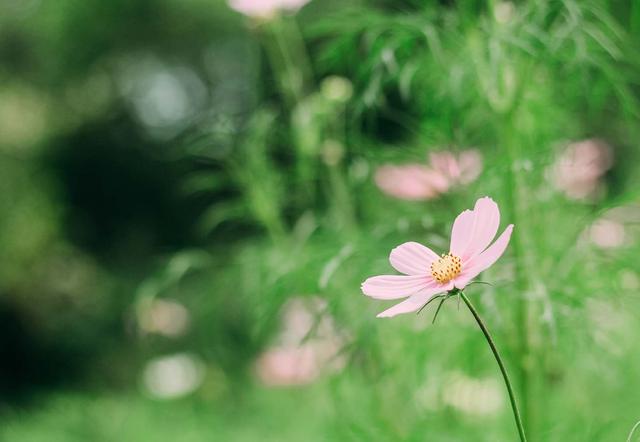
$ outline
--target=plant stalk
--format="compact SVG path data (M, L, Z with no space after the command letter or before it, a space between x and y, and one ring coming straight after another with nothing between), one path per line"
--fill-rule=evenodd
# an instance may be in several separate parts
M459 294L471 312L483 333L489 345L498 364L508 392L511 406L521 442L526 442L526 437L519 409L518 408L513 389L505 365L492 337L486 326L476 310L470 301L461 290Z
M525 267L522 242L523 232L527 227L519 205L519 198L521 191L521 181L514 168L519 156L519 147L518 141L514 139L511 123L515 117L517 110L511 109L508 115L503 116L500 129L501 144L506 154L507 161L505 178L507 182L507 197L510 209L510 220L519 227L513 236L511 243L515 264L515 279L517 290L521 293L526 290L528 285L524 271ZM531 401L532 375L529 364L532 349L530 344L531 336L534 332L531 328L529 300L522 296L515 299L518 328L518 371L519 391L522 402L523 413L528 423L530 432L535 430L533 414L533 405Z

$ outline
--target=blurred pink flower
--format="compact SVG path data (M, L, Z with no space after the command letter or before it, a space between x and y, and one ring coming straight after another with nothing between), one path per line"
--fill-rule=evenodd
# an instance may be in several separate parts
M489 196L478 199L473 210L465 210L454 221L451 237L450 252L440 256L425 246L415 242L407 242L393 249L390 255L390 262L393 267L405 275L385 275L371 277L364 281L361 288L364 294L373 298L385 300L407 298L402 302L380 313L377 317L392 317L399 314L417 311L436 295L455 289L464 289L472 279L495 263L504 252L508 244L514 225L510 224L495 242L491 243L497 234L500 221L500 213L497 205Z
M482 169L482 160L479 151L473 149L461 152L458 156L448 151L440 152L434 152L429 155L430 165L410 164L396 166L392 165L380 166L375 175L375 181L378 187L385 193L394 197L409 200L427 200L435 198L441 194L446 192L456 185L466 185L476 180Z
M265 385L274 386L289 386L309 384L316 380L324 373L337 371L344 367L345 359L339 355L340 350L344 344L344 340L338 333L332 318L325 312L326 302L319 298L299 298L294 298L285 306L282 319L282 329L277 338L275 345L269 348L257 359L255 367L257 376Z
M228 3L231 8L247 16L259 18L270 18L281 11L294 12L306 5L311 0L229 0Z
M482 171L482 159L479 151L475 149L472 149L460 152L457 156L452 153L447 151L430 153L430 162L434 169L438 171L448 178L454 184L461 184L466 185L476 180Z
M550 172L552 182L556 188L564 193L570 199L582 199L594 196L597 192L601 184L601 178L604 174L613 164L613 156L611 147L604 141L597 139L589 139L569 144L553 165Z
M589 235L592 242L599 247L605 249L617 248L623 246L626 238L624 225L620 222L615 220L605 218L601 218L593 223L589 228Z
M309 346L304 346L299 348L291 347L277 347L269 349L260 356L256 364L256 370L259 378L265 385L276 386L282 386L303 385L311 383L320 375L319 365L313 348Z
M385 193L394 197L409 200L426 200L435 198L441 193L447 190L448 184L444 176L433 170L425 166L416 164L397 166L386 165L379 168L375 175L375 181L378 187Z

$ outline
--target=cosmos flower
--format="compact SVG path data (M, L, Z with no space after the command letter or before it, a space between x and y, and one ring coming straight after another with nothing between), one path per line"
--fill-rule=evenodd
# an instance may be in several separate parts
M592 197L598 193L602 183L601 177L613 166L613 155L611 147L604 141L597 139L589 139L569 144L553 165L549 174L553 185L570 199L579 200Z
M390 262L393 267L405 275L384 275L371 277L364 281L361 287L364 294L373 298L385 300L408 298L381 313L377 317L392 317L398 314L413 312L419 310L434 296L456 289L463 290L470 281L493 264L505 251L511 236L513 225L509 225L496 241L491 244L497 233L500 221L500 213L497 205L489 196L478 199L473 210L466 210L456 217L453 226L449 253L439 256L429 248L416 242L407 242L393 249L390 255Z
M430 163L434 169L444 175L452 185L460 184L465 185L470 183L477 179L482 169L482 159L479 151L475 149L469 149L461 152L457 155L449 151L433 152L429 154Z
M303 346L299 347L277 347L271 348L261 354L256 363L256 373L263 384L270 386L290 386L310 384L320 376L320 365L314 348L310 346Z
M408 200L428 200L433 199L447 190L448 184L444 176L425 166L417 164L407 164L409 165L396 166L388 165L380 167L377 171L375 177L375 181L378 187L385 193L396 198Z
M262 18L270 18L277 14L279 11L294 12L306 5L311 0L229 0L229 6L233 9L249 17Z
M586 229L590 240L598 247L604 249L614 249L624 246L627 241L624 224L618 220L602 217L594 222L594 223Z
M476 149L464 151L457 155L447 151L430 153L429 157L430 161L429 165L420 164L392 165L381 166L377 171L375 177L376 184L384 193L397 198L409 200L428 200L433 199L459 185L466 185L476 180L482 169L482 160L480 154Z
M340 354L340 350L344 345L343 338L338 331L333 319L326 311L326 301L316 297L308 298L294 297L285 306L282 319L282 327L275 343L264 351L257 359L255 365L255 373L264 385L271 386L296 386L309 384L315 381L324 374L332 373L341 370L346 362Z

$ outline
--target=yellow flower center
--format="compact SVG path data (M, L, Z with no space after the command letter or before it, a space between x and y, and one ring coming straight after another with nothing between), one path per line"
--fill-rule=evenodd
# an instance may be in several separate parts
M461 259L458 257L450 253L448 254L444 254L436 261L431 264L431 274L436 281L443 284L450 281L460 274L461 270Z

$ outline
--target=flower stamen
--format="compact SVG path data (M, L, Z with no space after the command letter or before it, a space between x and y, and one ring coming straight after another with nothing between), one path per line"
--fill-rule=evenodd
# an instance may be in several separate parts
M448 254L442 254L441 258L431 264L431 274L436 281L442 284L449 282L460 274L461 270L461 258L450 253Z

